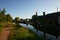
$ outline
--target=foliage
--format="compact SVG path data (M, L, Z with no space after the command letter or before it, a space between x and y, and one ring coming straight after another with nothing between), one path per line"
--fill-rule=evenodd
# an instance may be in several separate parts
M12 22L12 16L11 18L10 14L5 14L6 11L4 7L3 10L0 10L0 22L8 22L6 21Z
M0 11L0 22L4 22L5 20L5 9L4 9Z
M2 32L2 28L4 27L0 27L0 34Z
M10 37L9 35L9 40L37 40L37 36L29 29L25 28L21 26L17 28L15 26L11 32ZM18 26L20 25L15 25Z
M6 24L5 22L0 22L0 27L4 27Z
M12 22L13 19L12 18L9 13L8 15L7 13L6 18L6 20L10 22Z
M1 9L2 16L3 14L4 16L6 11L4 7L2 11Z
M16 16L15 20L15 24L19 24L19 20L20 21L18 16L17 18Z
M26 28L21 26L21 25L14 25L14 26L11 32L9 38L8 36L8 40L46 40L46 38L42 38L38 37L35 33L32 32L32 30ZM16 27L18 26L18 28Z

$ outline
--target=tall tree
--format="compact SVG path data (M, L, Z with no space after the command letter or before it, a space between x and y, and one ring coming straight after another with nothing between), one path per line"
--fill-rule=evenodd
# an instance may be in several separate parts
M3 14L4 16L6 11L4 7L3 10L1 12L2 16Z
M10 14L5 15L7 14L5 14L6 11L4 7L1 11L0 9L0 22L8 22L6 21L12 22L12 16L11 18Z
M15 24L19 24L20 19L18 18L20 17L16 17L15 20Z
M7 14L5 20L9 22L12 22L13 20L10 14Z
M0 10L0 22L4 22L5 20L5 13L6 11L4 7L3 10Z

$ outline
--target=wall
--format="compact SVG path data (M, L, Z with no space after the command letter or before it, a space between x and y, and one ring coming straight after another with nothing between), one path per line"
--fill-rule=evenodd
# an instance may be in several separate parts
M60 24L60 16L58 16L58 24Z

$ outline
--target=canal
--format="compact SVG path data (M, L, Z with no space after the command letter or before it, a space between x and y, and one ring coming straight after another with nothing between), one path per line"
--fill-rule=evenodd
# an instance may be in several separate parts
M24 27L32 30L37 36L42 37L44 36L44 32L38 30L38 31L31 25L28 24L28 26L25 24L20 23L20 25ZM58 39L56 39L56 37L47 33L46 34L45 38L47 38L49 40L60 40L60 35Z

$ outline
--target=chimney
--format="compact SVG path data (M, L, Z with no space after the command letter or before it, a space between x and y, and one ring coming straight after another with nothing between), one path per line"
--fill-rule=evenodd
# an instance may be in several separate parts
M36 11L36 17L38 13Z
M45 16L45 12L43 12L43 16Z

